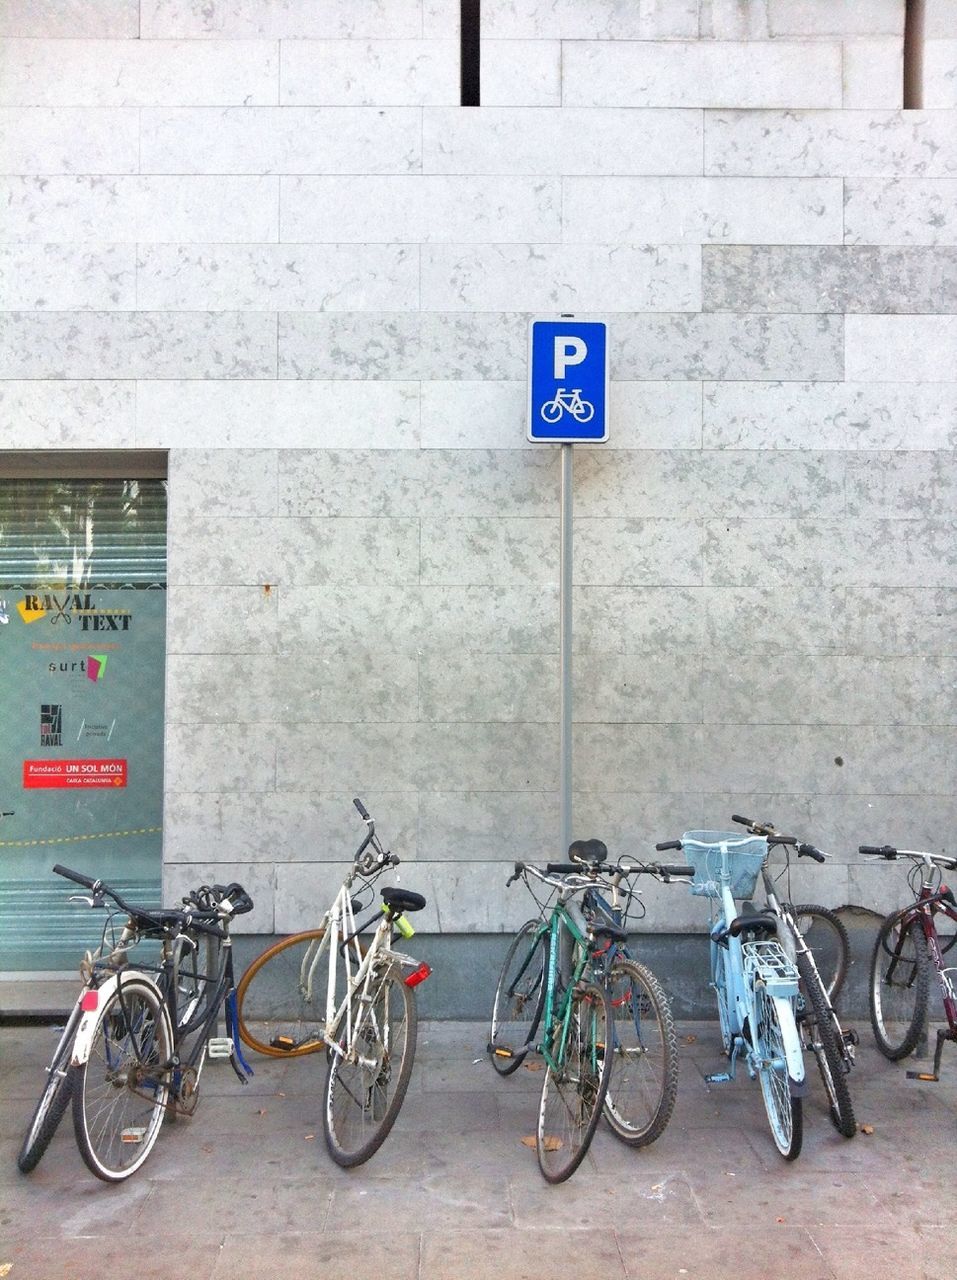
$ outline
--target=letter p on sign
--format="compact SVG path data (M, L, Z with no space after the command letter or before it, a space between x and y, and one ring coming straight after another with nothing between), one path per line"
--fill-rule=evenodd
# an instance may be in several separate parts
M556 336L554 340L554 377L556 381L564 380L568 366L582 364L586 358L588 349L586 344L580 337L570 336Z

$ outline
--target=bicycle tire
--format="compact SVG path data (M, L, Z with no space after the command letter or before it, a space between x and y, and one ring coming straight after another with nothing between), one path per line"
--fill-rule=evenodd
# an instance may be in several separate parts
M754 990L755 1024L754 1030L755 1046L760 1059L758 1071L768 1121L776 1148L786 1160L793 1161L800 1154L803 1137L802 1098L792 1096L785 1054L786 1039L799 1043L798 1035L789 1004L784 1000L772 998L763 983L758 983Z
M17 1159L18 1170L25 1174L34 1170L45 1152L70 1104L72 1089L69 1057L80 1015L79 1005L75 1005L62 1032L49 1067L46 1081L30 1120Z
M559 421L564 412L564 406L557 398L543 404L540 411L541 417L546 423L553 424Z
M842 1049L842 1032L809 957L800 951L797 956L797 966L801 982L801 991L805 1004L802 1028L816 1059L828 1100L830 1118L836 1129L845 1138L853 1137L857 1130L852 1100L847 1082L845 1055Z
M576 412L573 411L573 415L579 423L584 424L588 423L594 416L595 411L594 406L591 402L582 401L580 411Z
M323 1049L327 990L325 957L321 958L305 982L301 978L314 957L313 948L318 948L326 932L321 928L292 934L271 945L252 961L243 974L237 988L237 1012L239 1032L242 1042L255 1051L269 1057L297 1057Z
M678 1054L676 1030L670 1005L664 990L653 973L640 962L619 957L613 962L608 978L608 991L612 1015L611 1059L612 1063L604 1104L605 1119L614 1134L627 1145L638 1147L649 1145L659 1137L669 1122L676 1100L678 1081Z
M538 1029L544 1005L547 950L547 934L539 934L540 922L533 919L524 923L511 942L496 987L487 1049L493 1066L501 1076L509 1076L521 1065L531 1047Z
M571 1176L585 1157L602 1112L612 1064L607 1050L611 1028L611 1012L607 991L593 983L581 982L570 992L571 1007L564 1053L560 1050L565 1016L556 1017L549 1034L550 1052L557 1065L546 1064L539 1109L536 1146L540 1170L549 1183L560 1183Z
M847 930L840 918L833 910L814 904L801 904L792 908L799 931L813 953L819 973L829 999L835 1004L845 982L850 960L850 942Z
M414 994L393 965L372 980L368 1004L363 1004L354 1030L354 1045L362 1044L366 1061L350 1061L349 1056L330 1051L323 1118L327 1147L334 1161L342 1167L353 1167L369 1159L380 1147L394 1125L406 1094L414 1060L417 1032L417 1014Z
M158 1138L170 1093L168 1064L173 1054L173 1036L167 1007L150 984L130 976L108 996L98 1014L93 1044L88 1061L71 1069L73 1118L77 1142L85 1164L99 1178L110 1183L124 1180L140 1169Z
M870 1011L872 1027L878 1049L888 1060L897 1061L912 1053L920 1039L927 1013L930 963L925 939L918 920L912 918L903 923L898 912L883 920L872 954L870 981Z

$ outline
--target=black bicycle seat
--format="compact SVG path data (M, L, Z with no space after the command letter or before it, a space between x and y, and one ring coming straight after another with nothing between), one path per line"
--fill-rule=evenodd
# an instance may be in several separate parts
M396 887L387 887L382 889L382 899L393 913L414 912L424 908L426 904L425 897L415 892Z
M608 856L608 850L606 844L602 841L594 838L587 840L576 840L569 845L568 852L569 859L574 862L591 863L597 863L605 861Z

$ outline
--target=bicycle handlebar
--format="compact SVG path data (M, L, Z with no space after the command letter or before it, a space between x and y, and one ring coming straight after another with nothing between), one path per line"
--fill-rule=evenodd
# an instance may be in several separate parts
M226 886L202 886L199 890L191 892L184 900L185 906L195 905L195 910L164 909L154 910L130 904L117 892L104 883L57 863L52 869L57 874L91 890L94 895L108 896L132 919L143 925L162 928L177 925L221 939L228 935L220 922L233 916L247 913L253 909L253 900L240 884L233 882Z
M863 845L858 848L859 854L881 856L888 860L893 860L897 858L898 854L898 850L892 846L888 845L879 847Z
M683 846L681 840L670 840L656 843L655 848L657 852L663 852L671 850L681 851Z
M769 846L790 846L795 848L799 857L809 857L819 863L824 863L827 859L827 855L811 844L799 841L795 837L783 834L777 831L773 824L769 822L762 823L738 814L731 814L732 822L744 826L753 834L767 838Z
M862 854L880 856L887 860L895 860L899 857L907 857L916 862L934 863L947 869L952 870L957 869L957 859L951 855L932 853L928 851L902 849L889 845L885 845L880 847L860 845L858 850Z

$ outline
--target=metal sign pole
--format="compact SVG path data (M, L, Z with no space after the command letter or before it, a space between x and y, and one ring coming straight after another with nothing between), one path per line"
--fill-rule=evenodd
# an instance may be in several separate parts
M571 840L572 822L572 597L573 575L572 567L573 517L573 444L561 444L560 535L560 809L560 857L565 857Z

